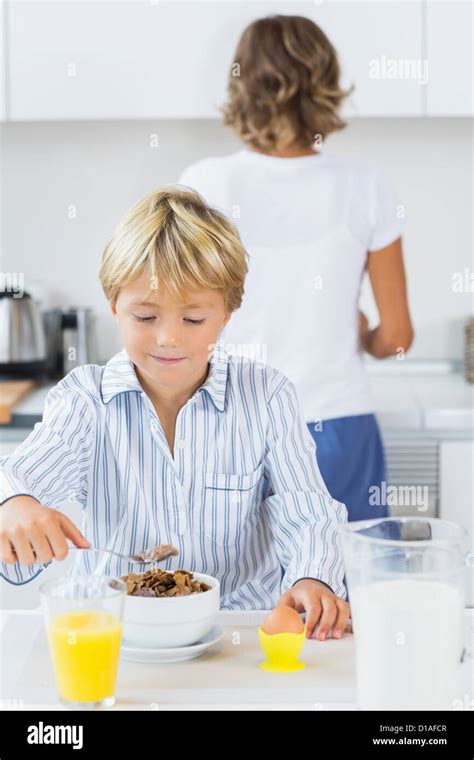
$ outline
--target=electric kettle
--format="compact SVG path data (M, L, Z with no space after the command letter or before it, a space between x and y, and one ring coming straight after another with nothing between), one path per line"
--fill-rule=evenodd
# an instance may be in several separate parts
M37 304L26 291L21 295L5 290L0 292L0 374L9 378L33 378L42 375L45 369L47 353L45 330L41 312Z

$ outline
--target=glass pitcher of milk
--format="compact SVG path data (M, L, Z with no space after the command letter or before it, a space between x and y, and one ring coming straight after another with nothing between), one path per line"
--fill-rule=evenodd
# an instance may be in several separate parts
M342 545L356 649L356 661L359 708L365 710L383 710L452 709L454 700L460 696L460 664L464 649L464 588L467 533L461 526L444 520L416 517L388 518L355 522L341 526Z

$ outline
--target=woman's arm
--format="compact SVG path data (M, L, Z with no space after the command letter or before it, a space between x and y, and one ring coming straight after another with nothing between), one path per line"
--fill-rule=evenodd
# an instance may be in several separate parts
M414 333L409 311L407 296L405 272L403 258L401 237L382 249L368 253L367 264L367 270L379 314L380 324L374 329L362 327L360 338L361 348L377 358L383 358L394 355L401 350L407 351L412 344Z

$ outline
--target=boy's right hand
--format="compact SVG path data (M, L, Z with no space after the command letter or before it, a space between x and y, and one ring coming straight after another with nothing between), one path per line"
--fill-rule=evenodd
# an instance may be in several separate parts
M19 560L23 564L29 565L37 562L48 563L54 558L62 560L68 555L67 537L79 548L91 547L90 543L68 517L57 510L43 505L34 498L26 495L21 495L8 499L0 508L0 561L12 564Z

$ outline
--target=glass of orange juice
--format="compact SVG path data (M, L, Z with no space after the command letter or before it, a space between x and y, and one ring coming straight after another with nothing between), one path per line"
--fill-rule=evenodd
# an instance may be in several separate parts
M75 575L56 579L43 583L39 589L44 611L48 640L59 697L62 704L72 708L83 709L112 706L115 702L115 690L121 642L123 609L127 585L120 579L106 576L92 575L87 576Z

